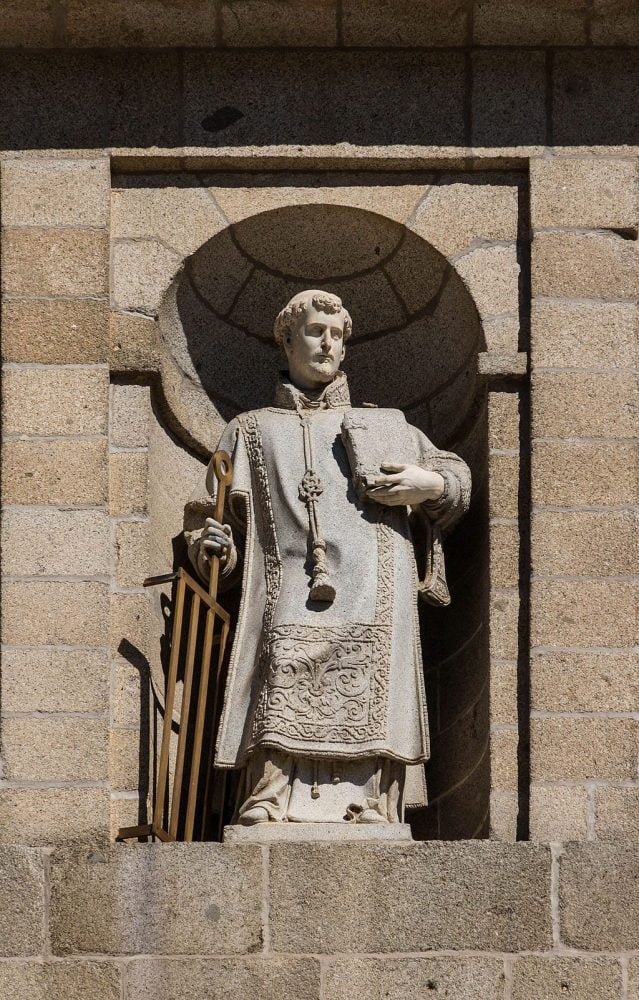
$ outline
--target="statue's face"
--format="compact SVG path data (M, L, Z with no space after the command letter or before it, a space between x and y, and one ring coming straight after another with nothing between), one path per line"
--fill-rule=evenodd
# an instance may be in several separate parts
M309 302L305 315L301 316L295 329L284 341L284 346L287 356L290 376L293 382L303 388L318 388L331 382L335 376L345 355L344 340L344 313L330 314L318 310Z

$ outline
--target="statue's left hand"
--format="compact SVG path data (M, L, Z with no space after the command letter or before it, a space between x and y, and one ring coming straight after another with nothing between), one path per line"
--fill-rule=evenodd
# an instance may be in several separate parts
M378 476L372 483L366 493L367 497L379 503L390 506L401 505L418 505L427 500L438 501L444 492L446 484L444 478L437 472L425 470L419 466L390 463L384 463L381 468L385 475Z

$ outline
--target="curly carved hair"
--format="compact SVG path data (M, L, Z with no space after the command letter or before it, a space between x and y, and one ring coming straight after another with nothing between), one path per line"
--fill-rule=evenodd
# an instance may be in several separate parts
M306 315L309 304L318 310L330 314L337 314L342 313L344 317L344 329L343 338L345 342L352 334L352 321L350 315L343 305L340 297L334 294L320 290L306 290L295 295L281 311L276 318L273 330L275 340L278 345L282 346L285 338L292 333L300 317Z

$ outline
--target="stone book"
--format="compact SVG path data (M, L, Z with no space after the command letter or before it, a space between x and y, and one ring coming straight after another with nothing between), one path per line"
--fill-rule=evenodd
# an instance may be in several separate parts
M360 500L367 499L366 492L381 473L381 466L386 462L401 464L417 464L419 457L417 445L402 411L398 409L382 408L353 409L346 413L342 422L341 435L348 455L355 488Z

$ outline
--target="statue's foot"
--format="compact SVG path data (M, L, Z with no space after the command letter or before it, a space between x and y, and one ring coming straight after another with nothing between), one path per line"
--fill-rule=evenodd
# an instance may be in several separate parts
M239 818L239 823L242 825L255 825L261 823L270 822L270 817L268 812L264 807L254 806L242 814Z
M380 813L373 809L368 808L362 811L357 818L356 822L359 824L385 824L389 821L383 817Z

